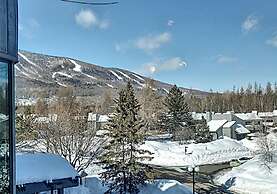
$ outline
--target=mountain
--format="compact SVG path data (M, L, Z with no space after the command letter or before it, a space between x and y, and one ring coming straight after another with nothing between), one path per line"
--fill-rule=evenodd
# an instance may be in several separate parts
M143 76L133 72L117 68L111 68L103 67L66 57L51 56L47 55L28 52L20 50L18 54L19 60L15 67L16 77L16 94L18 98L26 98L31 97L40 92L45 91L50 95L54 95L58 88L72 86L77 96L92 96L99 97L107 90L114 92L128 81L131 81L135 89L139 90L144 87L149 78ZM154 80L155 85L160 94L166 94L172 85L160 81ZM207 92L197 90L182 88L183 92L201 97L207 94Z

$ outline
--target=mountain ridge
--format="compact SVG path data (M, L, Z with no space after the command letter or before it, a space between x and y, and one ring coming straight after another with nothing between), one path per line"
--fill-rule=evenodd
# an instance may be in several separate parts
M15 65L16 81L16 87L17 85L16 93L17 97L22 98L31 96L35 93L43 91L48 91L50 95L55 93L59 87L72 87L76 89L76 94L83 96L90 95L97 96L102 95L105 91L110 90L114 91L121 87L129 81L134 85L134 88L138 90L144 87L146 83L150 78L128 70L114 67L105 67L98 65L67 57L48 55L37 53L21 50L18 53L19 62ZM166 94L173 85L153 79L156 89L162 95ZM182 91L186 94L189 94L201 97L206 95L209 93L207 92L194 89L189 89L181 87Z

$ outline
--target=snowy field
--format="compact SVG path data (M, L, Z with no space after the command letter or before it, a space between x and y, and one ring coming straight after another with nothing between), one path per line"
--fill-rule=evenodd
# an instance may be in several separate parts
M148 150L155 154L153 155L154 159L148 163L150 164L164 166L185 166L194 165L215 164L230 161L234 159L239 159L244 157L248 157L250 158L254 156L252 151L250 150L238 141L225 137L226 138L207 143L181 145L177 142L167 141L163 142L151 141L146 141L142 148ZM187 155L185 150L187 146Z
M228 180L234 179L233 185L230 190L234 191L244 194L277 194L277 158L275 157L273 163L269 166L273 169L270 171L264 165L263 166L259 156L252 159L238 167L233 168L231 171L226 173L222 176L218 177L215 181L223 185Z
M216 178L215 181L220 184L225 184L229 179L229 181L233 179L233 183L230 189L239 193L246 194L277 194L277 151L275 151L275 155L273 159L273 162L269 165L272 170L271 171L265 166L261 160L261 156L257 153L259 153L259 148L258 139L256 138L252 141L245 139L240 141L240 143L257 154L255 157L238 167L234 167L231 171L224 173ZM276 145L277 143L277 135L272 133L268 135L269 141Z
M140 193L138 194L192 194L192 193L191 189L182 184L181 185L178 181L170 180L157 180L153 182L155 183L145 185L145 186L140 188ZM65 190L65 194L103 194L106 190L105 186L103 186L99 178L97 177L90 177L85 180L84 185L76 188L72 188L68 189Z

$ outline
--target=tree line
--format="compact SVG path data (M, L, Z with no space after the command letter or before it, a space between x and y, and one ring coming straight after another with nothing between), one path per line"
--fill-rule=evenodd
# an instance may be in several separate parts
M271 112L277 108L277 84L275 83L274 85L268 82L265 87L255 82L254 84L249 84L246 88L242 87L238 88L234 86L232 91L226 91L222 93L211 91L207 96L203 98L199 98L192 96L188 96L188 102L191 108L191 111L200 112L210 111L219 112L223 113L227 111L244 112L250 112L254 110L260 112Z

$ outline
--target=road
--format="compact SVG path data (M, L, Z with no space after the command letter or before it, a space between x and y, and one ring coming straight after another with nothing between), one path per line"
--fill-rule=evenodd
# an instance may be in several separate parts
M230 168L230 167L229 163L221 163L223 164L204 165L200 166L200 171L196 174L195 179L195 184L196 192L199 194L226 194L235 193L229 191L222 185L216 185L212 180L214 174L221 170ZM157 178L164 179L171 179L176 180L191 187L192 187L193 180L192 177L192 173L191 173L187 171L187 167L175 167L153 166Z

